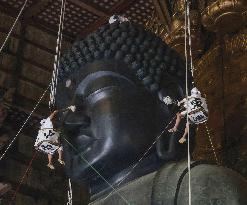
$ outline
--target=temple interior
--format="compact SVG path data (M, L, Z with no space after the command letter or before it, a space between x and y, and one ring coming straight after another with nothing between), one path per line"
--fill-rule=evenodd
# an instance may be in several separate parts
M0 59L0 156L4 153L13 139L18 136L0 163L0 204L33 205L50 205L65 204L68 200L68 179L63 166L56 161L54 170L47 169L47 156L39 152L33 161L35 139L39 129L41 119L45 118L50 115L49 102L50 98L49 92L45 93L44 97L33 112L34 107L44 93L51 81L54 65L54 57L57 52L56 48L59 28L61 4L62 0L0 0L0 43L1 47ZM206 123L199 124L196 130L196 144L190 158L195 161L204 161L233 169L247 179L247 49L247 0L189 0L190 14L190 32L194 79L197 87L207 101L209 117ZM184 0L66 0L61 45L61 56L71 47L74 42L79 42L102 26L108 24L109 18L113 15L122 15L135 24L143 27L157 36L180 56L184 61L185 57L185 51L190 52L185 47L185 37L185 17L186 10ZM79 205L89 204L90 196L84 184L72 183L73 191L73 205Z

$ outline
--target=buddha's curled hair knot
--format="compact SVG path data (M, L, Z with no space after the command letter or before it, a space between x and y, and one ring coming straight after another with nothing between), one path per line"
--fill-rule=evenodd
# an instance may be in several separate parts
M83 40L75 42L70 50L62 57L59 70L59 80L63 80L75 72L77 72L88 64L101 60L118 60L128 65L126 69L130 69L132 73L136 76L136 80L140 81L146 88L153 92L155 92L159 90L163 75L169 75L183 82L185 79L185 66L184 62L175 51L170 48L157 36L138 25L128 22L124 22L120 24L116 22L110 25L108 24L101 27L96 31L88 36Z

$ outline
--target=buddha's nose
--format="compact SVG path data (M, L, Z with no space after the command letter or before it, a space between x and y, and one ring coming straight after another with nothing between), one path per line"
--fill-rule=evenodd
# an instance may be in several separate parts
M68 113L65 119L64 124L67 127L74 128L78 127L77 128L81 127L79 128L85 128L89 127L89 126L91 122L90 117L85 114L86 113L81 112L77 112L73 113L72 112Z

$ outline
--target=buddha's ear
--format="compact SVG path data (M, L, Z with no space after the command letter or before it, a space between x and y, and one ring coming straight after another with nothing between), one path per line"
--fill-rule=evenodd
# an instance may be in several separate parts
M164 132L162 136L157 139L156 146L156 152L159 158L163 160L169 161L171 160L175 160L177 156L178 150L179 152L178 138L179 132L173 132L171 133L167 131L165 132Z

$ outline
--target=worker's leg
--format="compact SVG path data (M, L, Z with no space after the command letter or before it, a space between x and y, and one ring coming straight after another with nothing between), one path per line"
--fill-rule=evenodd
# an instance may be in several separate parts
M170 132L176 132L177 130L177 128L182 118L182 115L179 113L177 113L176 116L176 121L174 127L168 130Z
M53 155L52 154L48 154L48 162L47 166L51 169L55 169L55 167L53 165L52 161Z
M65 165L65 162L62 160L63 156L63 147L61 147L63 146L59 147L58 151L58 155L59 155L58 161L60 164Z
M186 140L186 135L188 134L189 128L189 124L187 121L186 125L183 136L179 141L179 143L184 143Z

